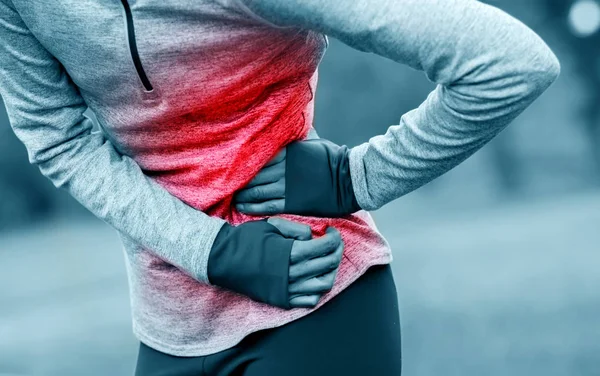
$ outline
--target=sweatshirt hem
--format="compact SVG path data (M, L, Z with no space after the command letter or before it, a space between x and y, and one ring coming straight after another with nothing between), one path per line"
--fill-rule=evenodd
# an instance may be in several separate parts
M161 341L150 335L134 320L132 324L133 330L133 334L142 342L146 345L156 350L173 356L186 357L194 357L210 355L233 347L242 341L244 338L252 333L262 330L275 328L286 324L308 315L318 309L329 301L363 275L371 266L389 264L392 260L391 253L386 253L357 265L357 260L352 260L351 264L353 269L348 279L341 281L335 294L331 296L329 300L309 311L305 309L299 309L283 315L277 319L272 319L267 323L259 324L237 335L228 337L222 340L212 341L212 345L203 345L195 346L174 344Z

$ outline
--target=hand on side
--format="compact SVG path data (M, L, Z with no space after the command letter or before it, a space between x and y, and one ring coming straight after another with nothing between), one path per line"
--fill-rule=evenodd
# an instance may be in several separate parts
M321 296L332 288L342 257L344 246L339 231L332 227L327 228L325 235L313 239L310 226L275 217L247 222L235 227L226 223L217 235L208 259L208 274L210 283L240 293L258 301L286 309L297 308L311 308L316 306Z
M251 215L272 215L284 213L321 217L341 217L355 212L361 209L357 202L352 185L348 157L351 149L344 145L340 146L328 140L317 138L293 142L289 144L269 162L265 166L253 179L248 185L234 195L234 202L238 211Z

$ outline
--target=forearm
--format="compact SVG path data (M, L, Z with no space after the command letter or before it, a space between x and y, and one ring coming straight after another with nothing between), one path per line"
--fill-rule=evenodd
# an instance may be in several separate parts
M426 184L455 167L476 152L506 127L534 98L525 98L511 110L510 116L504 116L488 121L468 121L463 119L461 115L446 107L440 97L442 89L438 87L422 105L402 116L399 125L391 126L384 135L378 135L351 149L349 154L350 172L355 194L360 207L366 210L375 210L392 201Z
M439 85L418 108L405 114L398 125L391 126L385 134L374 137L353 149L350 155L351 173L358 202L364 209L373 210L431 181L459 164L491 140L535 100L558 76L560 67L555 55L535 33L520 22L496 8L474 1L455 1L446 3L460 6L448 15L441 6L431 7L427 13L431 21L425 23L432 37L420 41L425 47L416 48L422 55L414 66L424 70L428 77ZM426 32L415 26L416 32ZM428 1L428 5L438 1Z
M176 266L198 281L208 283L207 270L208 256L215 237L225 221L217 217L211 217L189 206L170 194L162 187L144 175L137 163L130 158L119 154L110 142L103 137L101 133L87 133L62 145L60 151L53 151L51 158L39 153L34 160L43 174L57 186L66 190L91 212L130 239L166 261Z
M412 16L396 21L405 23L403 27L384 21L384 30L399 29L395 38L410 38L407 43L413 43L402 51L395 46L392 32L383 32L365 47L424 71L429 79L439 85L418 108L405 114L398 125L391 126L384 135L378 135L350 151L350 169L357 200L363 209L374 210L420 187L455 167L486 144L513 120L554 81L559 71L557 59L544 42L532 31L520 22L496 8L474 1L401 1Z

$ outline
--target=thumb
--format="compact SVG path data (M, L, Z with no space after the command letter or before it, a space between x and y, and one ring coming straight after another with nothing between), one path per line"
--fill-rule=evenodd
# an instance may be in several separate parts
M278 217L268 217L267 222L277 227L280 232L286 237L291 238L298 240L308 240L312 239L312 232L311 227L305 224L300 223L288 220Z

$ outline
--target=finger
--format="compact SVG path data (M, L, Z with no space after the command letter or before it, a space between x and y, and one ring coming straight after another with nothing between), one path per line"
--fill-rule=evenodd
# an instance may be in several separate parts
M294 264L289 266L289 280L291 284L301 279L307 279L325 274L337 268L342 260L343 250L343 244L342 242L336 251L323 257L320 257Z
M300 241L294 244L290 257L290 261L292 264L317 257L321 257L335 251L342 241L341 236L338 230L332 227L328 227L325 235L306 241Z
M285 177L285 163L279 163L263 168L245 187L245 189L253 187L259 185L271 183L276 182L281 179Z
M270 166L281 162L285 160L286 154L286 148L284 147L276 156L267 163L264 167Z
M313 308L318 304L320 297L320 295L302 295L291 298L289 301L290 306L293 308Z
M292 238L299 240L308 240L312 238L312 231L310 226L308 225L292 221L277 217L271 217L267 219L267 222L277 227L279 230L285 237Z
M234 198L234 202L238 204L249 203L258 203L274 199L281 198L285 198L285 181L279 181L277 182L264 185L260 185L250 188L246 188L236 193Z
M279 214L283 213L285 204L285 199L276 199L258 203L249 203L237 204L236 207L238 211L251 215L272 215Z
M311 278L300 280L289 285L289 294L322 294L326 292L330 291L333 286L339 267L325 274Z

